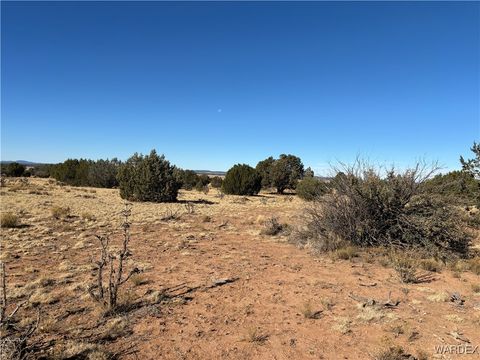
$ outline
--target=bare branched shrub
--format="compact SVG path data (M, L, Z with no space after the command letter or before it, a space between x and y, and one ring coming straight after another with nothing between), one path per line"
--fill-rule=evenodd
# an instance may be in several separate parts
M161 217L160 220L164 221L168 221L179 220L181 216L179 213L178 209L174 209L170 207L167 207Z
M219 190L218 191L218 192L215 196L222 200L225 196L225 194L221 189Z
M1 287L2 291L0 309L0 358L7 360L21 360L30 358L29 355L35 351L33 345L29 343L31 338L37 329L40 319L40 312L37 312L37 320L29 324L25 327L21 327L15 316L19 310L25 303L25 302L17 304L13 310L9 315L7 313L8 301L5 263L0 263L1 277L2 282Z
M186 209L187 214L194 214L195 212L195 207L194 203L190 202L186 202L184 206L185 206L185 211Z
M89 287L89 293L94 300L106 306L109 311L116 311L118 304L118 295L120 287L130 279L135 274L141 272L136 268L132 269L127 276L124 276L124 262L131 254L128 248L130 237L130 226L129 217L131 214L130 204L126 203L125 208L122 212L124 219L122 224L123 236L122 246L119 252L116 254L109 248L109 236L96 236L100 243L101 247L100 260L96 263L97 267L97 284L93 285ZM105 280L104 274L105 270L107 275Z
M404 257L396 257L393 262L393 267L396 272L398 276L400 281L404 283L416 283L420 280L417 275L417 268L415 263L410 258Z
M471 238L459 221L455 209L441 199L422 192L421 185L437 170L437 166L419 163L413 168L400 172L394 169L383 169L372 166L358 159L352 166L342 165L341 169L335 169L338 174L330 184L332 191L326 195L316 198L306 212L306 226L301 231L304 238L320 250L334 250L346 243L360 247L373 246L384 246L397 248L418 247L435 256L444 256L454 254L464 255L468 252Z

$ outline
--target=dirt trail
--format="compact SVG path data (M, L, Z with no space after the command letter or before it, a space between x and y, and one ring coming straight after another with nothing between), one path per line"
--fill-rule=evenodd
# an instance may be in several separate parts
M465 294L465 285L456 279L443 276L430 284L405 286L400 284L391 270L364 262L334 261L325 257L314 257L308 251L297 249L283 239L241 234L246 232L237 230L233 231L218 231L213 238L191 239L184 249L164 252L160 257L153 255L147 260L157 264L151 277L154 283L169 286L184 283L192 287L210 284L217 279L238 277L237 281L191 294L192 299L183 305L161 310L165 316L138 322L134 332L139 344L138 351L144 358L191 359L219 358L298 359L308 358L341 359L369 359L380 350L392 345L401 345L415 354L420 350L432 355L435 345L459 343L446 334L459 329L473 343L480 343L480 335L475 325L461 321L472 308L472 302L460 309L448 303L433 303L425 297L450 289ZM401 301L397 308L391 309L364 308L350 297L351 294L385 301L390 296ZM164 232L159 228L144 240L150 244L156 240L161 247L159 234ZM306 318L304 314L309 309L322 312L315 319ZM402 288L409 288L407 296Z

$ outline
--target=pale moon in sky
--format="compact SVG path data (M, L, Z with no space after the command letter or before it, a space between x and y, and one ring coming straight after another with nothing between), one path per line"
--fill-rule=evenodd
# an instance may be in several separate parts
M220 108L216 110L218 111L216 112L221 113L222 111L222 109Z

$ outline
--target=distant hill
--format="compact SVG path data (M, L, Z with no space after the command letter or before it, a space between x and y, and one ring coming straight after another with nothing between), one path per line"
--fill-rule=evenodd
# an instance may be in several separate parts
M0 161L0 164L7 164L15 162L26 166L32 166L32 167L40 165L44 165L46 163L37 163L29 161L23 160L16 160L12 161L7 160L3 161Z
M48 164L46 163L40 163L23 160L13 160L15 161L7 160L3 160L5 161L0 161L0 164L5 165L13 162L17 162L18 163L26 166L33 167ZM198 174L205 174L211 176L225 176L226 172L224 171L201 170L193 170Z
M202 170L194 170L194 172L200 175L205 174L205 175L214 176L225 176L226 172L224 171L220 171Z

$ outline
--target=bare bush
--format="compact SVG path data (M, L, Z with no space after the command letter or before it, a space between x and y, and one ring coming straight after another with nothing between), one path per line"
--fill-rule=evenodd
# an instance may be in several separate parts
M413 168L400 172L393 168L386 170L372 166L358 159L352 166L342 165L341 169L336 169L338 173L330 184L332 191L328 194L317 198L306 212L306 226L301 231L301 236L297 236L312 244L320 250L334 250L348 243L359 247L374 246L383 246L404 248L409 247L418 247L433 255L459 254L464 256L468 251L471 238L465 231L462 223L458 221L456 210L440 199L422 192L421 185L437 170L437 166L419 163Z
M128 246L130 239L130 226L129 217L131 213L130 205L126 202L125 209L121 212L124 219L122 224L123 236L122 247L116 255L109 247L109 236L97 236L101 246L101 251L100 260L96 263L97 267L97 284L89 287L89 293L94 300L106 306L109 311L116 311L118 304L118 295L120 286L127 282L133 275L141 272L136 268L132 269L127 276L124 277L124 263L127 257L131 255ZM104 278L104 271L108 272L105 280Z
M170 207L167 207L161 217L160 220L164 221L168 221L179 220L181 216L179 213L179 211Z
M185 211L186 209L187 214L194 214L195 212L195 207L194 203L190 202L186 202L184 206L185 206Z

